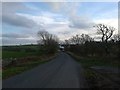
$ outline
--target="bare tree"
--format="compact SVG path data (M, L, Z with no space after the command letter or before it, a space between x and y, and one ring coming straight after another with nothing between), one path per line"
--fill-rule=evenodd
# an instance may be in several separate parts
M116 43L116 41L120 41L120 34L116 34L114 36L113 34L113 39Z
M103 24L99 24L93 27L97 27L97 33L103 36L102 37L101 40L102 38L102 42L108 42L108 40L112 37L113 33L115 30L115 28L113 27L108 26Z
M52 44L53 40L55 42L58 42L59 41L57 37L57 36L54 35L49 33L46 31L39 31L38 33L38 37L40 40L39 41L43 44L45 45Z
M79 35L75 35L77 36L74 36L70 39L71 43L76 44L80 44L81 43L81 39Z
M90 41L94 41L94 39L90 37L90 36L86 34L81 34L83 35L76 35L74 36L70 39L71 43L76 44L83 44L88 41L89 42Z
M88 40L88 42L93 41L94 41L94 39L88 35L86 34L82 34L81 37L83 43L87 42Z
M67 45L71 44L70 43L70 40L66 40L63 42Z
M46 41L49 33L46 31L38 31L38 39L39 37L38 43L41 44L46 44Z
M110 53L110 51L109 47L110 47L108 43L108 40L112 37L113 33L116 29L113 27L102 24L97 24L99 25L93 26L97 28L97 34L98 34L102 35L101 39L103 43L102 44L103 47L104 45L104 49L107 55L111 54ZM104 42L105 42L105 43L104 44Z
M39 37L38 44L43 44L45 50L48 50L44 52L50 52L48 53L56 51L58 46L58 41L59 41L57 37L57 36L54 35L49 33L46 31L39 31L38 34L38 39Z

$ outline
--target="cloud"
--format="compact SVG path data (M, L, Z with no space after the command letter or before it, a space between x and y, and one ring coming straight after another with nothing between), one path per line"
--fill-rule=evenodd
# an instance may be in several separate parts
M70 22L68 26L71 28L75 28L82 29L91 28L94 24L95 23L91 20L87 18L89 17L83 16L79 16L77 15L78 9L78 8L80 5L80 3L78 2L72 2L74 3L68 2L51 2L47 4L50 4L54 11L55 10L57 12L62 12L62 14L67 16L69 21Z
M1 35L3 36L1 37L6 38L16 38L14 39L21 38L29 38L31 36L24 34L12 33L6 33Z
M63 18L62 15L60 18L60 15L57 16L57 13L56 16L53 12L53 14L49 13L48 14L47 16L45 12L45 16L44 14L37 16L30 15L26 14L18 14L27 18L30 18L34 21L38 23L36 24L38 24L43 28L51 32L54 31L58 32L63 30L60 28L62 27L68 27L69 21L69 20ZM54 17L58 17L57 19Z
M45 29L50 32L56 34L60 34L58 33L62 32L60 33L68 31L70 32L70 28L69 28L67 23L65 24L58 24L46 25Z
M37 16L30 15L26 14L18 14L27 18L31 18L32 20L36 22L40 25L47 31L53 34L55 34L62 40L63 40L70 37L71 36L75 35L73 34L79 34L77 33L83 34L81 33L86 33L90 30L87 29L92 27L94 23L89 19L84 17L76 16L74 14L74 17L68 19L63 17L63 16L58 14L58 17L57 14L51 13L47 13L47 14L46 16L46 12L44 16L44 14ZM55 18L56 16L57 18L57 19ZM40 31L40 28L39 29Z
M18 10L30 10L21 3L19 3L13 2L15 3L7 2L7 3L3 3L2 8L2 21L3 23L15 26L24 27L28 28L32 28L32 27L37 25L34 21L25 17L21 16L16 13Z
M42 15L37 16L26 14L22 14L18 13L18 15L19 15L26 18L30 19L37 23L38 28L39 27L43 27L47 24L51 24L55 22L55 20L51 17L46 16Z
M91 20L90 20L86 17L75 16L74 18L73 16L70 20L71 23L70 23L69 27L74 28L85 29L92 28L94 24L95 23Z
M61 13L65 14L69 16L70 15L76 14L77 10L77 9L80 4L79 2L47 2L47 4L51 6L51 9L55 12L61 12L59 13L63 12Z
M33 20L29 19L26 18L18 15L6 14L2 16L2 22L10 25L22 27L31 28L35 26L36 26L36 24Z
M2 11L3 13L7 13L8 11L8 13L12 12L13 13L19 10L28 10L30 8L28 8L21 2L3 2L2 5Z
M3 38L2 41L2 45L14 45L27 44L32 44L30 43L34 44L37 43L36 40L32 39L21 39L9 38Z
M6 34L2 34L2 36L0 36L1 37L3 38L1 38L0 39L2 39L1 42L2 40L2 45L15 45L24 44L28 44L35 43L33 44L37 43L37 38L28 34L24 34L12 33L4 33Z
M80 30L80 29L84 29L85 30L89 28L92 28L94 24L94 23L89 17L89 16L84 15L86 16L82 16L78 15L78 11L79 13L81 11L81 7L80 9L78 9L81 4L82 3L76 2L72 3L67 3L69 4L65 6L68 7L67 11L69 20L70 24L69 22L69 27L72 28L76 28Z
M63 6L64 2L60 3L62 2L47 2L47 4L49 4L53 10L54 11L58 12Z
M26 14L18 13L14 12L16 11L20 9L20 10L25 9L25 10L29 9L22 4L21 3L17 4L19 3L4 3L3 10L3 14L2 19L4 23L11 25L17 26L30 28L34 27L38 24L39 25L43 25L56 23L56 25L61 24L59 23L64 23L64 20L63 22L59 21L61 22L55 21L54 17L55 18L56 17L62 19L62 18L59 17L61 17L64 15L65 15L67 15L68 19L67 23L68 22L70 22L68 26L71 28L76 28L83 29L90 28L92 26L93 22L88 19L86 18L88 17L83 17L77 16L77 8L79 3L78 2L74 3L62 2L52 2L48 3L52 6L52 8L56 10L57 11L63 10L63 13L60 14L63 14L63 15L57 14L50 13L46 12L42 12L42 15L38 16L34 16ZM12 10L9 8L13 8Z

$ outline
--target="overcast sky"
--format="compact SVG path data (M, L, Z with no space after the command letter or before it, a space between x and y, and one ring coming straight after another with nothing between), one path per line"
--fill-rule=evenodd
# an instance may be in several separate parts
M88 34L92 37L97 37L96 34L96 29L92 27L96 24L102 23L105 24L115 27L117 30L118 26L118 3L116 2L70 2L5 2L3 3L2 4L2 13L0 13L0 16L2 16L2 35L1 37L0 35L0 40L2 36L3 43L3 45L24 44L36 43L37 37L37 32L44 29L50 33L55 34L62 40L68 39L72 36L76 34L80 34L85 33L83 34Z

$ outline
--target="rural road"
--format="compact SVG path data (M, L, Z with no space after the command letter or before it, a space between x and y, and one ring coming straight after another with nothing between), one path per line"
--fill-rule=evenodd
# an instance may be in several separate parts
M3 80L3 88L84 88L85 86L85 80L82 74L83 72L83 71L79 63L78 63L72 58L67 54L63 52L59 52L61 53L55 58L49 62L46 63L38 66L35 68L34 68L31 70L24 72L21 74L17 75L5 80Z

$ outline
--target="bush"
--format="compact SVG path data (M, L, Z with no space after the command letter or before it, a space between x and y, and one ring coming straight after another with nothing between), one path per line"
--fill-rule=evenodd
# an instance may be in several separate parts
M90 41L92 42L87 42L84 44L74 45L70 45L69 49L67 46L67 50L82 56L100 56L98 57L104 56L102 57L107 56L113 56L117 57L118 56L119 58L120 54L120 43L118 42L107 42L109 43L100 42Z

